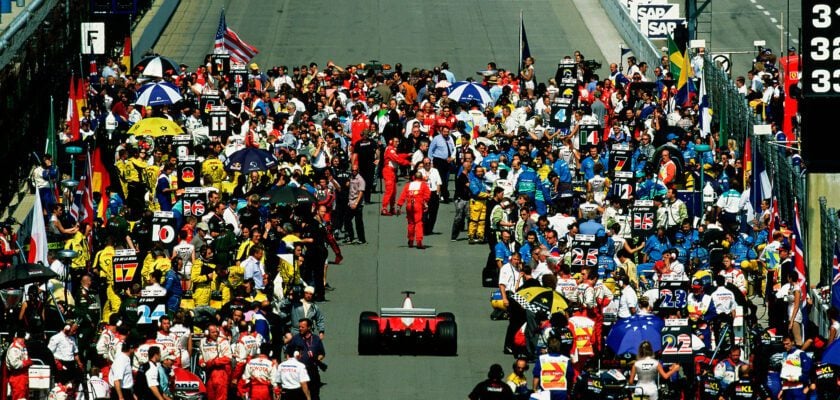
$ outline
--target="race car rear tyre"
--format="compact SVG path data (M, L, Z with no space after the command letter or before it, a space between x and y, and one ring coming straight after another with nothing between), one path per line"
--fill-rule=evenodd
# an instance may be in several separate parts
M437 324L437 339L438 349L441 355L448 355L453 356L457 354L457 324L453 321L443 321Z
M448 312L437 313L437 317L443 319L443 321L455 321L455 317L453 313L449 312Z
M375 312L371 311L365 311L360 313L360 318L359 316L360 321L366 320L370 320L370 319L378 316L379 315Z
M358 353L361 355L365 355L376 354L379 340L379 329L377 321L367 320L362 320L359 324L358 349Z

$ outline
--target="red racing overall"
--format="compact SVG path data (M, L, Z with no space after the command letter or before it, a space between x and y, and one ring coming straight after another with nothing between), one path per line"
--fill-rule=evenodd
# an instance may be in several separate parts
M9 373L8 381L11 388L11 400L19 400L28 399L29 385L28 368L33 364L29 358L25 343L23 338L16 338L7 350L6 363Z
M384 153L384 164L382 172L385 187L381 205L381 210L382 214L387 215L394 213L394 206L396 195L396 180L397 182L396 169L399 166L409 166L411 154L407 153L397 153L396 148L397 139L392 139Z
M400 208L406 203L407 233L409 247L412 247L415 240L419 249L423 247L423 215L431 195L430 189L423 179L421 175L415 176L414 180L405 185L398 201L398 205Z

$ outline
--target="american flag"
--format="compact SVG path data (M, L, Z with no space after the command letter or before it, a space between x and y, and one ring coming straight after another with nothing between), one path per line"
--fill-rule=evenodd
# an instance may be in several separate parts
M255 55L259 53L258 49L245 42L231 29L227 27L224 10L221 14L218 28L215 37L215 43L214 47L216 52L226 53L230 54L232 62L245 64L249 62Z

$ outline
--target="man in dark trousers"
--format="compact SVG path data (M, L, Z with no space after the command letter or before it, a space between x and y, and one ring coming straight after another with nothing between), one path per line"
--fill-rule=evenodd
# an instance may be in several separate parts
M379 147L375 141L370 136L376 131L370 131L363 135L362 139L357 142L354 147L354 152L356 156L355 163L359 169L359 173L365 181L364 201L366 205L371 203L371 194L373 190L376 167L375 161L377 160L379 152Z
M318 400L321 385L320 370L326 370L326 364L322 362L325 357L325 349L323 344L318 335L314 335L311 330L314 322L310 319L304 318L298 322L299 333L293 337L289 343L287 352L291 352L298 351L300 355L300 360L305 366L310 379L308 385L311 396L311 400Z

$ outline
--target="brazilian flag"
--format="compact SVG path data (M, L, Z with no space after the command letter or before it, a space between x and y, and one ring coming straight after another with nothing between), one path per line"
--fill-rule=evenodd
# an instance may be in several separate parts
M668 39L668 48L670 64L670 71L678 91L676 98L676 103L680 105L686 105L690 99L690 93L697 91L692 89L693 85L689 78L693 77L693 69L690 64L690 60L687 49L688 41L688 29L683 25L678 25Z

